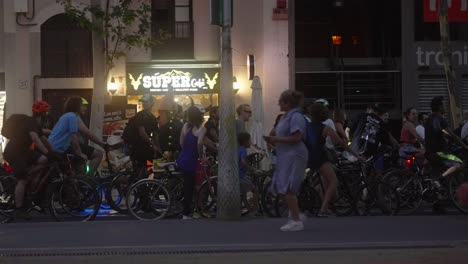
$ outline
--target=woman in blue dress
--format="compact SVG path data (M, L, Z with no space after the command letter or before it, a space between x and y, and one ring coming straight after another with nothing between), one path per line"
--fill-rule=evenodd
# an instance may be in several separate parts
M282 93L279 100L280 110L285 113L281 118L275 130L275 136L264 136L265 140L276 147L277 159L277 163L273 177L270 191L277 194L284 195L291 215L291 220L279 229L282 231L299 231L304 229L303 223L300 218L297 197L305 173L308 157L308 152L304 142L306 130L306 122L302 113L299 108L303 100L303 95L296 91L289 90Z

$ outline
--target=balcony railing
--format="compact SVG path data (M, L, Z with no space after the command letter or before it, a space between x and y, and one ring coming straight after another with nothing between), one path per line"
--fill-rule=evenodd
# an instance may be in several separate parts
M153 22L153 38L160 40L162 43L156 46L152 50L152 58L157 60L160 59L164 60L179 59L193 59L194 55L194 45L193 22L167 22L163 23L159 22Z

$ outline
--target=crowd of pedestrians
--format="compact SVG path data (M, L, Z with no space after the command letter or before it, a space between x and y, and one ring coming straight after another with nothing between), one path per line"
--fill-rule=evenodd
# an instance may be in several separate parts
M432 114L420 113L414 108L408 108L404 113L399 141L392 135L388 122L389 114L382 104L373 104L351 121L347 120L347 115L343 110L331 105L326 99L309 100L305 102L301 92L287 90L282 93L278 101L280 114L269 134L263 137L271 154L271 161L274 171L270 189L271 193L284 196L287 203L290 220L281 227L281 231L298 231L304 228L305 215L301 214L297 198L307 168L319 172L324 188L318 217L331 217L336 216L330 208L337 192L338 181L334 166L337 161L337 156L342 155L352 161L363 161L372 156L374 160L375 174L380 174L384 169L384 157L380 151L383 145L398 149L401 158L413 153L427 164L431 162L443 164L447 169L438 175L438 182L442 182L450 175L464 168L464 162L450 151L446 136L462 147L468 149L463 140L468 136L468 122L460 128L462 139L449 129L449 123L442 117L445 113L443 98L437 97L431 101ZM161 157L167 152L172 153L165 158L175 159L179 171L184 175L183 190L184 194L182 219L191 219L197 170L201 162L205 161L207 156L217 158L220 119L218 106L209 106L209 121L203 120L206 110L202 105L193 104L185 111L174 103L160 103L157 117L152 113L155 103L152 95L144 95L141 99L143 110L129 121L122 136L136 172L156 157ZM35 102L32 108L34 116L14 115L7 120L2 133L10 140L4 154L18 180L15 193L18 218L25 215L24 194L27 183L35 181L37 173L53 155L70 153L89 161L89 176L94 176L101 162L104 151L88 145L90 141L101 147L106 144L88 129L82 119L87 110L88 101L79 97L70 97L65 104L64 113L53 128L48 127L47 114L51 105L42 101ZM253 170L247 159L249 149L259 150L251 146L251 138L246 125L253 114L249 104L242 104L237 107L236 129L238 145L239 176L241 184L252 186L247 175ZM8 123L22 124L11 133ZM335 151L337 147L344 152L339 154Z

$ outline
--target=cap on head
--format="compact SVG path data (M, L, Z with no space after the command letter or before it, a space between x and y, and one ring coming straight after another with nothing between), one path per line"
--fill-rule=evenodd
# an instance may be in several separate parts
M89 103L85 98L81 97L82 106L83 105L89 105Z
M199 104L194 104L193 107L196 107L201 113L205 113L206 111L204 107L205 106L203 106Z
M36 101L33 103L32 110L35 113L41 113L49 111L51 108L51 107L47 102L43 101Z
M321 104L327 107L329 106L329 102L325 99L322 98L315 101L316 104Z
M152 103L154 102L154 100L153 96L149 94L145 94L140 100L141 102L145 102Z

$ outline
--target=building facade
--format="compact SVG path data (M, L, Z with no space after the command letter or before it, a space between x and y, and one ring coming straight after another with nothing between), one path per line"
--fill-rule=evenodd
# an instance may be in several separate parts
M93 73L92 34L76 25L64 15L63 7L54 0L33 1L27 0L12 1L0 0L0 88L6 91L7 101L6 114L19 113L30 114L32 102L39 99L46 100L53 105L52 116L58 116L65 98L76 94L92 102ZM220 28L210 24L210 0L148 0L152 5L152 31L156 32L161 29L170 33L170 39L152 49L146 50L132 50L125 59L119 61L110 73L110 77L116 84L117 90L112 97L112 102L123 104L138 104L138 99L145 93L153 94L158 101L172 89L176 99L181 105L191 100L204 106L217 105L217 92L220 80ZM263 112L273 114L265 116L265 130L270 129L279 110L277 102L280 93L289 88L288 47L288 22L284 7L278 16L278 4L285 1L267 0L234 0L234 22L232 37L234 75L240 87L235 96L236 104L250 103L252 91L248 73L247 55L253 55L255 66L255 75L259 76L263 86L264 103ZM88 1L76 1L84 4Z
M350 117L365 109L366 105L377 102L383 103L390 111L390 115L396 124L400 124L402 113L407 107L415 107L421 111L430 112L430 102L433 96L442 95L447 96L447 88L442 62L438 17L437 0L408 0L394 1L342 0L318 1L296 0L294 11L294 23L290 23L290 47L294 50L292 58L291 82L299 90L304 92L307 97L326 98L338 107L347 111ZM468 111L468 69L467 65L468 25L467 1L463 0L449 1L450 39L450 46L453 53L453 63L456 74L456 89L461 100L463 109Z

